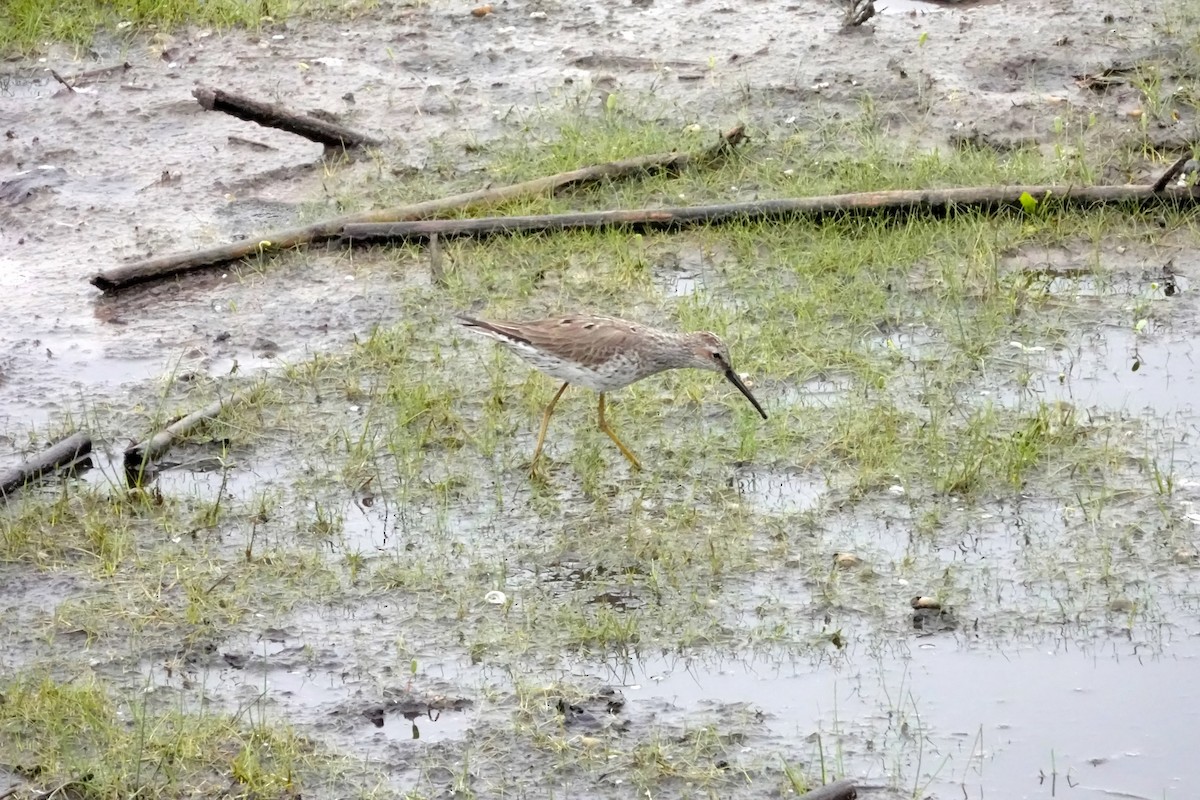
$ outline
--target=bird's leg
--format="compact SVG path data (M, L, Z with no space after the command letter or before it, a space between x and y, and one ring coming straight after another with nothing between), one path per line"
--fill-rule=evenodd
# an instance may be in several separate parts
M608 425L605 418L605 397L603 391L599 396L599 426L602 431L611 438L620 450L623 455L628 459L634 468L639 470L642 468L640 463L636 457L619 439L613 431Z
M563 384L551 400L544 413L531 465L531 471L536 473L536 468L543 446L550 418L557 403L569 384L565 382Z

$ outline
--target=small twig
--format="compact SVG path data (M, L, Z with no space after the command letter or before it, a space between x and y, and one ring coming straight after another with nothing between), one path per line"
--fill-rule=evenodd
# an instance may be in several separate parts
M446 283L446 278L442 266L440 239L436 233L429 237L428 248L430 263L431 279L434 284L440 287L445 287Z
M231 144L243 145L255 150L264 151L269 151L277 149L270 145L260 142L237 136L229 135L226 140Z
M68 89L71 93L75 93L76 91L75 87L73 86L56 71L52 68L48 70L54 79Z
M226 573L211 584L204 590L204 594L209 594L229 578L229 573Z
M31 800L50 800L66 790L70 787L77 785L82 785L82 781L72 779L67 781L52 789L31 795Z
M345 149L382 145L382 140L349 129L337 123L308 114L299 114L288 110L279 105L273 105L217 89L198 87L191 92L204 108L211 111L219 111L267 127L277 128L323 144L328 148L341 148Z
M130 62L125 62L121 64L77 73L67 78L74 86L81 86L90 81L98 78L105 77L116 74L122 74L133 68Z
M1191 157L1191 153L1189 152L1183 155L1166 170L1154 183L1151 190L1156 193L1162 192L1167 186L1180 172Z
M0 498L7 499L9 495L46 474L73 463L91 452L92 446L90 435L85 432L77 432L54 444L45 450L0 475Z

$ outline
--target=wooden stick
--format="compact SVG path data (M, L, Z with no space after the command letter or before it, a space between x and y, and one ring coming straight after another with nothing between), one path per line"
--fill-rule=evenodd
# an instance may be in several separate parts
M440 242L436 233L430 236L427 249L429 254L431 278L432 282L436 285L445 288L446 284L446 277L442 265Z
M1191 157L1191 152L1186 152L1175 162L1153 183L1153 192L1162 192L1167 186L1179 173Z
M55 70L52 68L48 70L53 78L68 89L70 93L75 93L76 91L75 87L73 86Z
M681 170L693 162L719 158L745 138L744 126L740 125L723 134L715 145L697 154L671 152L600 164L506 186L485 189L400 207L347 214L305 226L268 232L248 240L187 253L143 260L105 270L93 276L89 282L106 293L113 293L138 283L159 279L187 271L215 266L247 257L306 245L338 237L346 224L421 219L454 210L503 202L522 197L545 194L606 179L610 180L666 170Z
M299 114L288 110L279 105L265 103L218 89L198 87L191 92L204 108L211 111L219 111L267 127L277 128L323 144L327 147L347 149L368 146L380 146L384 141L352 130L338 124L306 114Z
M116 74L122 74L133 68L130 62L125 62L121 64L82 72L66 77L75 87L81 86L95 79Z
M427 239L430 235L487 237L491 235L624 226L639 229L677 228L733 222L753 222L783 218L816 217L853 211L874 212L900 212L923 211L944 213L952 209L1022 207L1021 198L1028 193L1040 204L1048 200L1083 205L1134 202L1146 204L1175 202L1193 203L1200 199L1200 191L1194 194L1190 187L1174 188L1157 194L1149 184L1089 187L1053 186L1005 186L928 190L902 190L747 202L722 205L625 210L514 217L492 217L446 220L426 220L386 223L346 223L342 237L354 243Z
M215 402L174 422L148 439L128 447L124 453L124 468L128 486L133 487L143 484L149 465L167 452L177 439L187 434L204 422L216 417L237 400L236 394Z
M797 800L853 800L858 796L854 780L844 778L814 789L798 797Z
M84 432L77 432L52 445L47 449L16 466L0 474L0 498L7 499L9 495L46 474L76 461L91 452L92 444L90 435Z

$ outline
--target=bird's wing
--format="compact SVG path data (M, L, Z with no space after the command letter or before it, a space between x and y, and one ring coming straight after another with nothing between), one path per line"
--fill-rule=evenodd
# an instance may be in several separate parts
M496 338L532 347L560 358L583 363L604 362L628 348L630 336L640 337L647 329L637 323L615 318L581 314L519 322L487 321L462 317L464 323Z

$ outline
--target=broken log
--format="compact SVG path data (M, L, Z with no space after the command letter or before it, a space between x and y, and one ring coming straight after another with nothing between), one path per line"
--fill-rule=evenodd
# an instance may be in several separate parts
M853 800L858 796L854 780L844 778L814 789L798 797L797 800Z
M186 435L203 423L216 417L237 400L238 396L234 394L222 400L215 401L209 405L172 423L148 439L128 447L124 452L123 464L128 487L141 486L147 475L147 468L156 460L166 453L178 438Z
M424 240L435 234L442 237L466 236L483 237L492 235L617 227L637 229L677 229L692 226L822 216L851 212L874 212L897 213L921 212L944 213L954 210L1012 207L1022 209L1031 196L1038 205L1046 201L1077 205L1093 205L1130 202L1145 204L1195 203L1200 197L1200 188L1182 187L1156 192L1150 184L1088 187L1056 186L1000 186L945 189L884 191L703 206L603 211L527 216L408 221L385 223L346 223L342 238L354 243L370 243Z
M611 180L668 170L681 170L693 162L706 162L720 157L746 138L743 126L739 125L723 134L715 145L695 154L670 152L599 164L506 186L489 188L394 208L351 213L300 227L268 232L252 239L191 252L142 260L100 272L90 279L91 284L107 293L113 293L138 283L160 279L191 270L216 266L248 257L324 241L340 236L345 225L353 223L380 222L420 219L469 207L500 203L523 197L544 194L603 180Z
M339 124L308 114L301 114L290 111L279 105L266 103L218 89L198 87L192 91L193 95L205 109L220 112L267 127L277 128L322 144L329 148L349 149L383 144L383 140L353 131Z
M0 497L4 499L27 484L40 478L46 474L71 464L90 453L92 448L91 436L84 432L78 432L59 441L48 448L18 465L0 474Z

